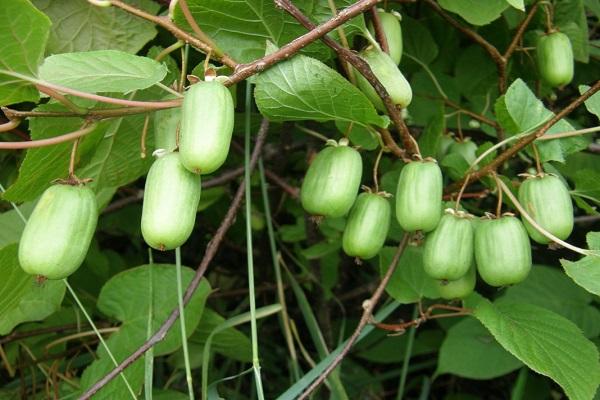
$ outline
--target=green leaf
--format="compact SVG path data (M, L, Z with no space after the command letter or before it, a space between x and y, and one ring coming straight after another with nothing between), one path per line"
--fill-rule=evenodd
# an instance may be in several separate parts
M335 251L339 250L341 246L340 240L331 242L329 241L323 241L315 244L301 251L301 254L308 259L311 260L319 259Z
M10 244L18 242L24 228L25 223L14 209L0 214L0 248ZM26 219L31 213L35 205L32 201L31 203L26 203L19 206L19 209Z
M261 114L273 121L308 120L315 120L321 122L333 120L341 120L366 125L372 124L383 128L388 124L386 119L378 115L370 101L355 87L335 71L316 59L298 55L289 60L278 64L259 75L256 80L255 99Z
M507 302L500 304L493 304L482 297L474 311L474 316L481 321L503 347L533 370L552 379L560 385L571 400L587 400L593 397L600 382L600 363L598 359L598 350L594 344L584 337L580 330L575 324L555 313L533 305Z
M386 331L379 330L368 336L360 345L355 347L356 355L361 358L375 363L388 364L398 364L402 362L404 358L409 335L405 334L401 335L389 335ZM437 352L442 342L444 335L441 330L421 330L415 337L411 353L411 357L428 354L438 353Z
M138 56L115 50L100 50L94 51L61 54L51 56L45 59L39 70L39 79L59 85L87 92L114 92L125 93L149 87L161 81L166 76L167 70L166 65L146 57Z
M281 9L276 7L272 0L188 0L187 3L194 18L200 25L205 33L211 37L220 48L239 62L249 62L264 56L267 41L275 43L279 47L308 32L298 22ZM311 0L307 1L296 2L299 8L313 21L320 23L332 17L327 0ZM316 42L303 49L303 53L325 61L331 57L332 52L321 43ZM343 26L350 41L355 33L359 30L366 30L362 15L346 22ZM175 21L178 25L189 28L181 9L177 7L175 13ZM336 1L338 7L342 7L352 4L352 0ZM337 33L333 32L329 35L336 39Z
M563 259L560 260L563 267L568 276L576 283L589 292L600 296L600 255L588 255L575 262ZM590 250L595 250L600 251L600 232L589 232L586 237Z
M483 2L476 0L439 0L440 6L447 10L458 14L468 22L474 25L485 25L500 17L501 13L510 5L504 0L487 0Z
M152 157L140 158L140 137L144 124L145 115L134 115L110 120L104 136L97 145L95 151L89 158L76 172L79 177L94 179L90 184L96 191L109 187L120 187L135 180L147 172L153 160Z
M595 114L600 119L600 92L597 92L585 101L584 103L589 112ZM591 86L584 85L580 85L579 90L580 94L582 94L589 90Z
M598 184L600 181L600 173L594 170L588 169L576 171L573 177L575 184L575 190L571 191L572 195L586 198L584 199L594 201L600 205L600 185Z
M149 271L152 267L153 296L152 301L153 313L152 332L156 332L177 305L176 270L174 265L155 264L141 266L127 270L112 277L103 287L97 302L98 309L107 316L123 322L120 329L107 340L107 344L118 361L123 360L144 343L147 333L147 320L149 305ZM210 291L210 286L204 278L186 307L186 330L190 335L197 327L203 312L205 301ZM84 391L115 367L103 347L99 346L97 350L98 359L86 368L81 379L81 386ZM155 356L165 355L173 352L181 346L181 338L180 323L175 323L165 338L154 347ZM127 397L127 390L121 378L118 377L102 388L94 398L103 399L118 399ZM144 372L143 360L141 358L126 369L125 374L135 391L139 390L143 384ZM186 287L194 276L194 270L183 266L182 271L182 284Z
M420 22L409 17L403 17L402 22L404 52L418 59L426 64L430 64L438 56L439 49L429 30Z
M419 137L418 142L421 153L423 157L432 157L436 158L438 154L438 151L442 137L446 129L445 118L441 108L439 113L436 117L432 118L421 136Z
M376 133L371 129L364 126L358 125L345 121L337 120L335 124L337 129L343 134L348 136L349 139L354 146L358 146L366 150L374 150L379 147L379 141Z
M198 208L198 211L202 211L208 208L212 205L216 203L226 192L224 187L221 186L219 187L210 188L202 190L202 193Z
M593 296L578 286L559 269L545 266L535 265L525 282L509 287L499 302L507 301L532 304L552 311L570 320L582 329L586 337L592 338L600 335L600 311L591 304Z
M4 199L15 202L31 201L37 198L55 179L64 178L68 175L68 168L71 150L73 145L71 141L59 144L27 150L25 158L19 169L19 175L17 179L7 190L3 196ZM42 118L31 118L29 124L32 139L36 140L49 138L77 130L82 127L82 120L74 118L40 117ZM78 153L80 157L91 151L105 132L108 124L102 121L94 131L83 138ZM36 107L35 111L65 111L64 106L57 104L46 104Z
M509 353L499 344L485 327L476 318L465 318L450 328L445 339L440 348L436 375L447 373L470 379L492 379L504 375L517 369L522 366L522 362Z
M552 112L545 108L543 104L534 94L521 79L517 79L511 85L504 96L500 97L496 104L496 110L499 122L509 136L524 132L532 132L554 116ZM564 162L566 156L586 148L590 139L582 136L576 136L562 139L540 141L536 142L542 162L554 160L555 161ZM575 130L573 126L564 119L562 119L547 131L546 135Z
M5 335L11 332L14 327L23 322L42 320L59 309L65 293L65 286L63 282L50 280L42 283L36 282L36 277L26 274L21 268L18 261L18 244L13 244L0 249L0 286L0 331L0 335Z
M57 1L53 0L32 0L36 7L50 17L52 24L47 50L47 54L56 54L70 52L111 49L124 51L130 53L137 53L144 45L155 37L157 32L154 24L116 7L101 7L95 6L84 0ZM151 0L127 0L127 4L142 9L154 15L160 8L159 4Z
M584 0L561 0L555 4L553 9L554 23L560 30L568 36L571 42L575 60L585 63L589 62L589 53L588 38L589 36L587 19L585 11Z
M386 288L387 293L394 299L403 304L413 303L418 301L424 297L431 298L438 298L435 280L425 274L422 261L422 247L407 246L399 261L399 263L390 280ZM379 265L380 275L383 276L386 272L396 251L396 247L384 247L380 253L379 260Z
M524 0L506 0L511 6L522 11L525 11L525 7Z
M251 343L250 339L244 334L234 327L230 327L215 334L212 339L211 350L230 358L243 362L248 362L252 361ZM215 311L209 308L205 308L201 319L197 329L190 338L190 343L195 343L203 347L208 337L214 330L218 326L226 320ZM202 352L200 350L198 356L201 356Z
M33 7L29 1L25 0L4 1L0 10L0 67L0 106L27 101L36 101L40 98L38 91L29 83L4 74L2 70L19 73L31 76L35 76L42 59L48 38L50 22L46 16Z

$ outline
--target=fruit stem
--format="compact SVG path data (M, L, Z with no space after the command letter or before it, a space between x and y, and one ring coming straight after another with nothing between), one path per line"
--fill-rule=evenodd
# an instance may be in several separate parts
M458 194L455 204L454 211L458 211L459 205L460 205L460 201L463 195L464 191L468 184L470 176L470 174L469 173L466 177L464 182Z
M543 170L540 161L540 156L536 145L534 144L536 143L532 143L532 147L535 161L537 173L538 175L542 175L543 174Z
M546 17L546 20L547 34L549 34L556 31L556 29L554 28L552 20L553 20L553 11L552 4L548 1L546 1L542 2Z
M377 193L379 192L379 190L378 173L380 161L383 153L383 148L382 146L377 156L374 165L373 170L374 192Z
M502 182L499 178L496 173L492 173L496 184L498 194L497 192L498 199L496 209L496 218L500 218L501 217L501 213L503 196L503 191L501 187Z
M149 125L150 118L150 114L147 114L145 117L144 123L141 136L140 143L140 155L142 159L146 158L147 153L146 152L146 141Z
M75 181L76 179L74 172L76 156L81 137L78 137L73 143L72 150L70 156L69 167L68 171L69 175L69 180L71 181Z

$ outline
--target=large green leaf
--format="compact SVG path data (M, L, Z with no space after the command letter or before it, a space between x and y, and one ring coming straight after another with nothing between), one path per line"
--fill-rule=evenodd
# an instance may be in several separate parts
M131 53L137 53L149 41L154 38L157 32L154 24L124 11L116 7L97 7L84 0L59 1L55 0L31 0L39 9L49 16L53 23L48 44L47 54L109 49L125 51ZM159 4L150 0L127 0L127 4L141 8L154 15L159 9Z
M0 10L0 106L26 101L36 101L40 98L38 91L29 83L4 74L2 70L34 76L42 59L48 38L50 22L46 16L33 7L28 0L12 0L3 2Z
M490 333L476 318L465 318L450 328L445 339L440 348L436 374L448 373L470 379L492 379L506 374L519 368L523 363L502 348Z
M584 0L562 0L555 3L554 8L553 7L554 24L564 33L568 36L572 44L574 58L578 61L587 63L589 59L589 53L588 24L584 4Z
M20 202L34 200L50 185L53 180L66 177L68 173L68 167L72 145L72 141L59 144L27 150L25 158L19 169L19 175L17 179L7 190L3 197L8 201ZM32 139L36 140L49 138L77 130L82 126L82 120L74 118L41 117L43 118L31 118L29 124ZM108 123L102 122L95 131L84 138L79 149L79 156L84 155L96 145L106 130ZM37 107L35 111L65 111L64 106L57 104L45 104Z
M600 382L600 365L598 351L595 345L584 337L580 329L574 324L560 315L543 308L529 304L506 302L494 304L481 297L474 310L474 316L481 321L503 347L533 370L552 379L562 387L569 398L573 400L589 400L593 397Z
M298 120L314 120L322 122L333 120L341 120L366 125L373 124L384 128L387 121L378 115L369 100L355 87L335 71L316 59L298 55L289 60L278 64L258 76L256 80L255 99L260 112L271 120L275 121Z
M25 223L14 209L0 214L0 248L10 244L18 242L24 228ZM21 212L26 219L33 210L35 204L32 202L20 205L19 210Z
M563 259L560 260L565 271L573 281L591 293L598 295L600 295L600 255L594 254L583 257L580 261L574 262ZM589 232L587 235L587 239L588 245L591 250L596 250L598 254L600 254L600 232Z
M161 81L167 73L166 65L146 57L135 56L121 51L110 50L93 51L61 54L51 56L45 59L39 70L39 76L42 80L67 87L87 92L114 92L125 93L149 87Z
M422 247L407 246L399 261L398 265L391 278L386 288L387 293L396 300L403 304L416 302L424 297L431 298L439 298L436 286L436 282L424 272L422 257ZM393 247L384 247L380 253L379 260L379 266L381 277L385 274L397 249Z
M563 316L579 326L587 337L592 338L600 335L600 311L591 304L593 296L578 286L558 268L554 268L540 265L535 265L525 282L509 287L499 302L508 301L531 304L545 308Z
M281 9L276 7L272 0L188 0L187 3L192 14L200 26L217 44L220 48L239 62L249 62L264 56L267 41L273 42L279 47L308 32L298 22ZM322 22L332 17L327 0L303 0L294 2L300 9L316 23ZM303 49L303 53L324 60L329 59L332 52L321 43L316 42ZM352 33L365 27L362 15L344 24L345 31L351 39ZM175 13L175 22L191 31L181 10L178 6ZM352 0L338 0L335 5L342 7L352 4ZM337 33L333 32L329 34L335 37Z
M487 0L483 2L476 0L439 0L440 5L447 10L458 14L468 22L474 25L484 25L489 23L500 17L501 13L510 5L504 0Z
M107 344L118 361L124 360L146 340L149 306L153 306L152 332L156 331L177 305L176 269L174 265L153 264L141 266L127 270L112 277L103 287L97 302L99 310L106 315L122 322L120 329L107 340ZM202 280L197 290L186 307L186 333L191 334L197 327L203 312L205 301L210 291L210 286L206 280ZM86 389L115 367L103 347L99 346L97 352L99 358L84 371L81 381L81 389ZM180 323L176 322L164 339L154 347L155 356L171 353L181 347L181 336ZM118 399L128 397L127 390L121 378L118 377L102 389L94 398L101 399ZM143 360L138 360L126 369L125 374L135 391L142 387L143 380ZM195 272L190 268L184 267L182 271L182 281L184 286L190 282ZM149 273L152 268L153 303L149 302Z
M79 177L93 179L91 185L97 191L109 187L119 187L135 180L147 172L152 162L152 157L140 158L140 138L144 123L145 115L134 115L111 120L105 131L104 136L97 145L95 151L91 156L88 162L76 171Z
M553 117L553 113L544 107L542 103L521 79L517 79L511 85L505 94L497 100L495 107L499 122L509 136L524 132L532 131ZM540 141L536 142L542 162L554 160L555 161L564 162L566 156L584 149L588 146L590 139L583 136L577 136L561 139ZM573 126L563 118L547 131L546 135L575 130Z
M0 292L0 335L6 335L17 325L24 322L41 320L58 310L65 293L65 286L63 282L50 280L39 284L34 276L26 274L21 268L18 261L18 244L13 244L0 249Z
M403 18L402 23L404 52L426 64L430 64L437 57L439 49L437 44L433 38L430 32L424 24L414 19L407 17Z

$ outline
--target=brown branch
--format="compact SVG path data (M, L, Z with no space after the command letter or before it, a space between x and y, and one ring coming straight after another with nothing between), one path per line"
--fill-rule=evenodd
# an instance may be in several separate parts
M514 145L502 153L491 162L478 171L474 172L470 174L470 183L480 180L483 177L494 171L505 162L511 158L528 145L543 135L560 120L569 114L594 94L600 90L600 80L598 80L590 89L573 101L542 126L541 128L517 141ZM461 181L453 183L446 188L446 193L451 193L461 187L464 182L464 178Z
M338 354L321 374L302 394L298 399L300 400L307 399L312 392L321 384L325 381L329 374L341 363L352 347L358 338L363 329L371 320L373 311L384 292L386 287L398 264L400 258L408 242L409 235L405 234L397 248L397 250L385 274L380 283L371 297L363 303L364 310L358 325L346 343L342 351Z
M86 122L83 127L73 132L58 136L46 139L15 142L0 142L0 150L5 149L9 149L13 150L43 147L62 143L85 136L95 130L97 124L89 124Z
M367 62L351 51L343 47L328 36L323 36L319 38L337 53L340 58L353 65L369 82L373 87L384 103L392 121L399 131L405 149L412 155L419 152L412 137L401 116L400 112L396 107L385 88L375 76ZM300 22L305 28L313 31L323 26L316 27L297 7L288 0L275 0L276 4L287 12ZM364 1L365 4L376 3L376 1ZM339 16L348 9L337 14ZM361 3L359 1L355 6Z
M16 331L6 336L0 338L0 346L14 341L31 337L41 335L48 333L55 333L78 329L81 327L81 324L67 324L67 325L42 328L25 331L22 332ZM103 322L96 323L98 328L109 327L110 324Z
M371 13L373 26L376 34L377 40L381 47L384 52L388 54L390 53L388 41L382 26L381 19L377 10L377 7L373 7L370 9Z
M73 112L45 111L23 111L15 110L5 107L0 108L9 119L21 119L33 117L54 117L58 118L65 117L84 117L93 120L98 120L129 115L133 115L152 112L157 110L152 108L135 106L137 107L126 107L89 110L84 114ZM172 108L179 105L174 104L170 107L164 107L167 108Z
M379 131L386 146L391 152L399 158L403 159L405 161L410 161L410 158L406 156L406 151L399 147L391 135L388 129L382 128Z
M245 190L244 180L242 180L226 215L214 236L207 246L202 260L192 280L186 290L183 299L184 306L187 305L201 281L209 265L216 254L227 232L233 223L244 196ZM97 382L78 399L82 400L89 399L103 387L139 358L147 351L155 345L164 339L167 333L179 317L179 307L175 307L167 319L161 326L157 332L152 335L144 344L128 357L109 373ZM261 126L257 135L256 141L248 168L252 171L256 165L260 154L268 131L269 123L267 119L263 119Z
M281 177L269 169L265 169L265 176L271 181L281 188L285 192L289 194L292 198L297 199L299 196L300 189L298 187L294 187L290 185Z
M111 4L131 14L149 21L157 25L162 27L170 32L176 37L180 39L207 54L211 52L215 55L215 59L232 68L235 68L238 64L237 62L225 54L220 56L216 54L212 48L206 43L178 27L166 16L156 16L118 0L110 0Z

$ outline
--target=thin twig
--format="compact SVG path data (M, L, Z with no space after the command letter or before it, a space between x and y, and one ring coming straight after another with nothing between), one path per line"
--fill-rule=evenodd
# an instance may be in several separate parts
M1 124L0 125L0 133L11 131L19 126L22 120L17 118L13 118L8 120L8 122Z
M23 149L43 147L61 143L76 139L93 132L96 128L96 124L91 124L85 123L83 127L73 132L58 136L46 139L16 142L0 142L0 149Z
M536 1L531 7L525 18L520 24L511 42L507 48L503 56L505 60L508 60L516 49L519 42L522 38L527 27L533 18L540 2Z
M348 353L358 338L364 327L370 322L372 315L374 309L384 292L386 287L398 264L400 258L408 242L409 235L405 234L402 239L392 260L383 278L370 299L366 300L363 304L363 313L358 325L346 343L342 351L338 354L321 374L302 394L299 398L299 400L307 399L312 392L321 384L323 383L328 376L342 361Z
M219 228L212 239L207 246L204 256L192 280L186 289L183 300L184 305L187 305L197 288L209 265L216 254L227 232L233 223L244 196L244 182L242 181L230 206L228 211ZM145 353L149 349L164 339L167 333L179 317L179 308L176 307L154 335L109 373L97 382L80 397L80 400L89 399L116 376ZM269 126L268 120L263 119L257 137L255 145L248 169L253 170L258 160Z
M407 127L403 120L400 112L390 97L386 89L377 78L366 61L353 52L343 47L328 36L322 35L319 37L324 43L335 51L341 59L353 65L365 78L373 87L382 100L393 123L399 131L404 147L411 155L419 153L418 148ZM322 28L325 24L318 27L313 23L289 0L275 0L276 4L287 12L302 24L305 28L310 30L310 33ZM337 17L340 17L345 11L362 3L362 7L366 10L366 5L374 6L378 1L372 1L366 0L363 2L358 2L339 13Z

